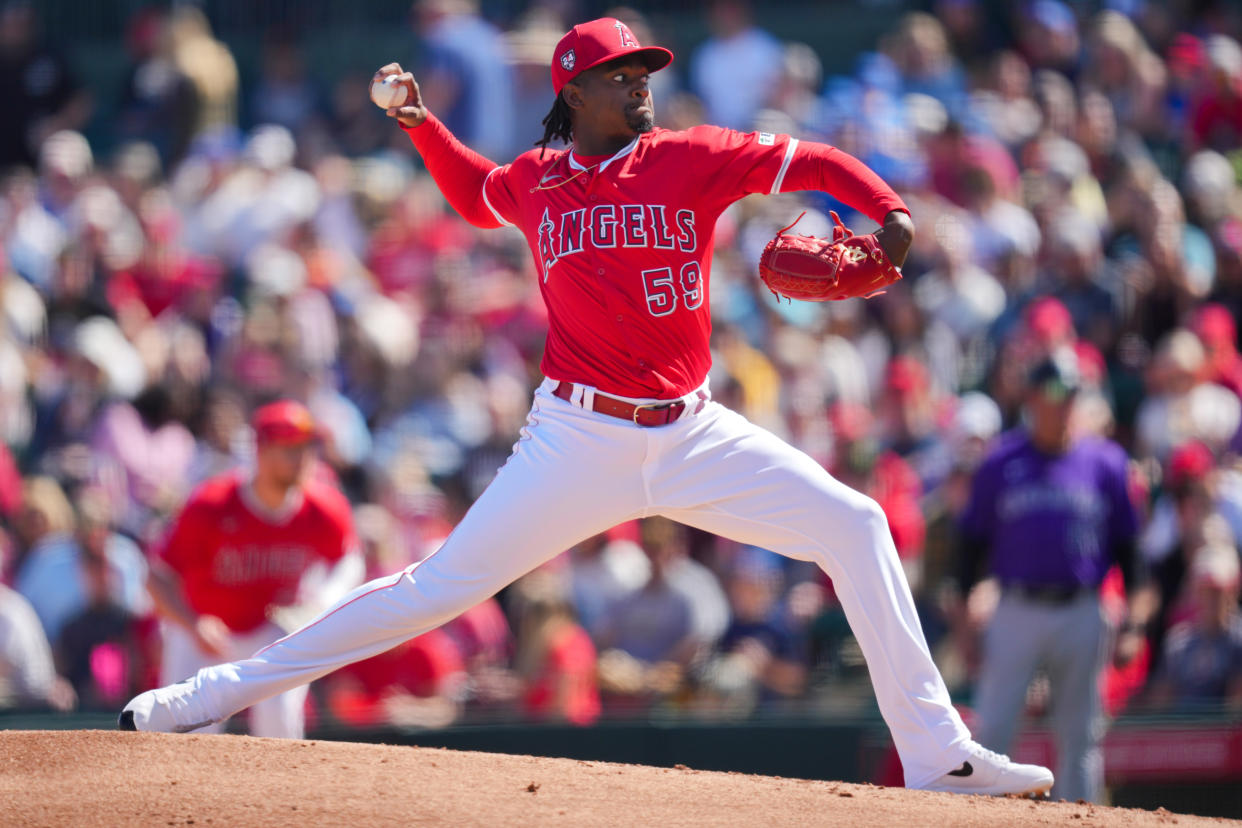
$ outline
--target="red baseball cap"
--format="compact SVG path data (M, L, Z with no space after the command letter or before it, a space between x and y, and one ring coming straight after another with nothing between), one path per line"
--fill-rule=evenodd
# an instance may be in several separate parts
M1073 319L1065 305L1054 297L1046 296L1031 302L1026 311L1026 323L1029 330L1038 340L1046 344L1059 342L1067 339L1071 340L1075 338Z
M885 377L885 388L903 397L924 392L929 387L929 377L927 368L920 360L913 356L906 354L893 357L886 366Z
M586 70L620 57L638 53L652 73L668 65L673 59L672 51L659 47L642 47L627 25L614 18L600 18L574 27L562 37L555 48L551 64L551 79L555 91L558 95L564 85Z
M1196 480L1200 480L1213 470L1215 463L1215 459L1210 449L1200 441L1191 441L1178 446L1168 457L1166 482L1169 488L1176 489Z
M292 400L281 400L261 407L255 411L252 421L256 442L261 443L300 444L315 441L319 436L319 431L309 410L299 402Z
M1219 303L1210 303L1201 306L1192 318L1192 329L1206 345L1233 348L1236 341L1236 323L1228 309Z

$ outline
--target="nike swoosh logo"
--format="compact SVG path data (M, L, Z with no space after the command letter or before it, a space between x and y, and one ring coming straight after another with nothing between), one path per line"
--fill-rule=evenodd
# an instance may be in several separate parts
M968 777L973 775L973 768L970 762L966 761L959 769L950 772L946 775L957 777Z

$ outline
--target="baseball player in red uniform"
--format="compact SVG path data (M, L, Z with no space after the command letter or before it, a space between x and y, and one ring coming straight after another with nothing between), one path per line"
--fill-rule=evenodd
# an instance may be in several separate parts
M716 219L728 205L749 194L824 189L882 224L877 236L888 257L900 266L913 239L913 226L903 201L862 163L835 148L770 133L745 134L706 125L678 133L656 128L647 77L673 60L667 49L640 46L624 23L607 17L574 27L558 44L550 67L557 96L540 147L501 167L463 146L422 104L414 77L392 63L375 76L399 75L408 90L406 106L391 109L453 207L478 227L516 226L527 238L550 319L540 385L513 454L438 552L400 573L365 584L308 626L246 660L203 669L187 682L138 695L124 710L121 725L144 730L185 730L213 721L440 625L565 549L627 520L658 514L734 540L819 564L831 578L867 659L880 707L892 733L909 787L992 794L1046 792L1054 781L1046 768L1016 764L975 744L953 706L927 648L885 517L875 502L832 478L816 461L712 400L706 379L710 363L709 277ZM554 136L572 143L565 151L546 148Z
M363 565L354 533L349 503L336 489L309 476L316 430L309 411L298 402L282 401L260 408L253 417L257 455L253 475L229 473L205 481L186 503L151 566L150 588L163 622L164 644L161 678L172 683L196 673L202 667L247 656L285 634L278 621L282 614L296 614L294 608L317 605L319 611L362 580ZM256 736L300 738L303 734L303 709L307 687L299 686L255 704L250 715L250 730ZM208 726L219 733L225 724L221 721Z

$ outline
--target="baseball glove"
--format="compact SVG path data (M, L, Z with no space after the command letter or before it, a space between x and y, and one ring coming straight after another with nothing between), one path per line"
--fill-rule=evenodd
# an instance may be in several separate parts
M805 214L800 215L794 223L784 228L767 244L759 261L760 276L768 288L779 298L819 301L840 300L857 297L869 298L884 292L885 288L902 278L901 272L893 265L873 234L855 235L842 223L837 213L829 211L835 225L831 239L797 235L785 235Z

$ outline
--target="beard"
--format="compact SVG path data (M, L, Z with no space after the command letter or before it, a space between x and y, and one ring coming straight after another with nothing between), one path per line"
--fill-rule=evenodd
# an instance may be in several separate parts
M637 133L642 134L651 132L654 128L654 115L652 111L648 110L635 109L626 113L626 121L628 126Z

